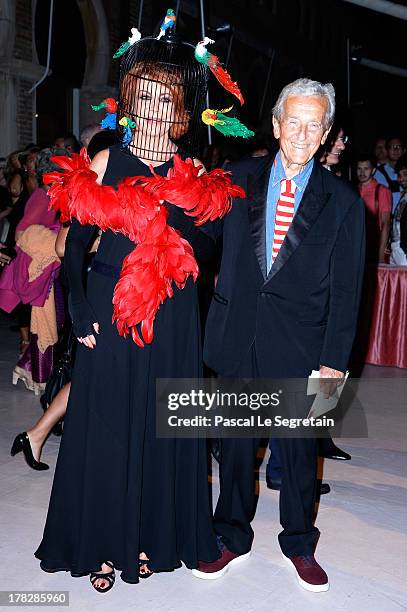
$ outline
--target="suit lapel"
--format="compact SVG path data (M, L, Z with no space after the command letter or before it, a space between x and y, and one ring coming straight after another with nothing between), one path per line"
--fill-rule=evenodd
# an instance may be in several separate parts
M248 212L250 227L255 253L257 257L261 271L265 280L267 276L266 245L266 219L267 197L269 180L273 159L270 159L262 170L261 175L249 174L247 184L247 199L249 203L249 208Z
M321 169L318 163L314 161L314 167L300 204L277 257L266 279L268 281L276 275L288 261L291 256L305 238L329 199L331 194L324 192L322 182L322 174Z

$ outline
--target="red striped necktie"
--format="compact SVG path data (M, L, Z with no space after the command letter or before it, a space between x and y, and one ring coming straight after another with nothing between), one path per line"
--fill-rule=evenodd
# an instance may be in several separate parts
M280 182L280 196L276 206L276 210L272 252L272 262L274 262L285 239L286 235L294 217L295 211L294 202L295 204L294 195L297 186L293 180L282 179Z

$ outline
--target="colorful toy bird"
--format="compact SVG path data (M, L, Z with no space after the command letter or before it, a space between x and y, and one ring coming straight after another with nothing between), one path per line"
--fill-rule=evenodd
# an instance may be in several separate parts
M167 30L173 28L175 25L176 21L176 17L173 9L168 9L165 17L160 27L160 32L156 40L160 40L164 35Z
M132 138L132 131L130 131L136 127L136 122L135 122L127 117L123 116L120 120L118 124L124 127L124 131L122 139L123 145L126 146L131 142Z
M226 109L218 110L207 109L202 112L202 121L207 125L211 125L221 133L226 136L249 138L254 136L254 132L250 130L236 118L227 116L223 113L231 112L229 111L234 107L230 107Z
M106 98L98 105L91 105L92 111L98 111L104 109L106 109L107 112L104 118L100 123L101 129L109 129L113 130L116 129L116 121L117 105L117 101L113 98Z
M218 57L212 54L207 50L206 46L215 42L211 39L205 36L204 40L198 43L195 49L195 57L197 61L205 65L207 65L218 81L225 89L237 97L237 98L242 106L244 103L244 99L237 83L232 80L228 72L222 67Z
M105 117L100 123L101 128L104 129L108 129L115 130L116 128L117 114L115 113L107 113Z
M138 42L141 38L141 34L137 28L132 28L131 31L131 35L128 40L122 43L117 51L114 53L113 58L116 59L122 56L134 43Z
M106 109L107 114L108 113L113 113L117 112L117 101L113 98L106 98L98 105L91 105L92 110L94 111L98 111L104 109Z

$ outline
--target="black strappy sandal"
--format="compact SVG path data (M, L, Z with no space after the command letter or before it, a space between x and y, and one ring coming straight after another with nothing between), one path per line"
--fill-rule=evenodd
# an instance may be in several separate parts
M113 586L115 582L115 572L113 563L108 561L103 562L110 567L112 571L107 573L97 572L90 572L90 581L94 589L99 592L104 593L109 591ZM94 585L95 581L100 579L104 579L108 582L108 586L104 588L99 586Z
M143 579L146 579L153 575L154 573L153 571L149 570L148 565L149 559L139 559L139 577ZM142 565L146 565L148 570L147 572L141 572L141 566L144 566Z

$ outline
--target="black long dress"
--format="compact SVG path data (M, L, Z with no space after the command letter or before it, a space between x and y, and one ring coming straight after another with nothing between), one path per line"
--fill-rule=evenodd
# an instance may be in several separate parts
M92 351L79 343L68 406L43 539L35 554L45 571L67 570L76 575L99 569L103 561L112 560L125 582L138 583L138 557L143 550L150 559L149 567L154 571L175 569L183 563L189 568L197 567L198 560L213 561L219 556L213 531L207 481L207 458L204 440L155 438L155 377L197 377L202 369L199 314L196 285L190 279L183 290L174 290L174 296L161 305L154 326L154 341L141 349L129 338L120 337L112 320L112 295L118 277L90 270L86 296L101 327L96 346ZM95 260L97 270L120 270L124 258L135 246L125 237L106 230L103 234ZM124 176L151 175L148 167L137 158L115 146L110 148L109 160L103 183L115 186ZM80 225L74 221L69 232L66 251L67 265L71 266L70 279L81 273L83 257L95 228ZM193 245L196 257L207 257L212 248L211 240L189 223L182 235ZM155 169L161 175L167 174L171 160ZM170 206L170 220L180 218L176 207Z

